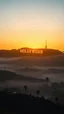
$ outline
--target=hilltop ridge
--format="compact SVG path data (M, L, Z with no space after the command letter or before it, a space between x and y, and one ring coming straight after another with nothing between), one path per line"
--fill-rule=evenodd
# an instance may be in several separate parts
M58 55L62 55L63 53L61 51L53 49L37 48L35 49L24 47L26 48L21 48L17 50L16 49L8 50L0 50L0 57L15 57L28 56L49 56Z

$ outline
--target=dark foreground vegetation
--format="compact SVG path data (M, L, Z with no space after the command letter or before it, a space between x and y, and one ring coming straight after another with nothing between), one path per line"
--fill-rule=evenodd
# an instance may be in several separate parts
M64 108L62 105L61 107L59 103L58 105L58 101L56 98L56 103L55 104L52 102L48 100L45 100L44 97L40 97L39 99L39 97L35 97L30 94L30 95L16 93L12 93L7 91L8 90L2 90L4 91L0 91L0 113L3 114L43 114L47 113L48 114L48 113L53 114L51 113L56 114L54 113L58 114L56 113L60 114L58 113L62 114L63 111L64 113Z
M61 83L52 82L52 84L48 77L46 79L42 79L42 83L43 82L44 82L43 87L42 87L38 90L36 91L36 95L37 97L34 96L30 94L29 93L27 90L29 87L26 86L28 85L24 85L24 93L21 93L18 89L18 92L16 88L16 90L12 88L10 89L9 87L8 89L0 88L0 113L3 114L26 114L24 113L29 114L41 114L45 113L49 114L47 113L54 114L54 113L58 114L56 113L60 114L64 113L64 82L59 82ZM4 70L0 70L0 82L3 82L1 81L5 82L7 80L21 80L19 79L24 80L22 79L27 80L27 78L30 82L30 80L35 81L33 80L37 81L36 80L35 78L31 78L31 79L28 77L25 79L26 78L20 75L17 75L16 73ZM43 91L43 93L49 94L50 90L51 91L53 96L55 100L54 103L52 98L48 99L50 100L45 99L42 95L40 98L40 92ZM41 80L37 79L40 81L41 81ZM49 85L50 84L52 85Z
M0 70L0 84L3 84L1 85L0 86L0 90L1 90L5 88L9 88L9 93L10 91L17 92L22 92L23 94L24 90L26 94L27 92L29 95L30 91L34 93L34 95L38 94L39 96L43 96L42 95L46 97L46 95L48 99L54 102L55 102L55 98L58 97L58 100L61 105L63 104L64 106L64 82L53 82L47 77L44 79L39 79L34 77L30 77L17 74L16 73L4 70ZM36 84L37 83L41 84L40 83L42 84L38 86L34 92L31 87L27 85L26 84L27 81L28 83L31 82ZM13 84L12 83L13 80L15 84L15 81L18 81L18 84L20 80L21 81L21 85L19 85L19 88L16 82L15 87L14 86L12 87ZM22 86L22 81L24 81L24 85L23 85ZM11 81L11 84L8 83ZM4 86L2 85L5 84ZM37 92L35 91L38 90ZM22 87L24 86L24 88ZM33 87L34 89L34 86Z

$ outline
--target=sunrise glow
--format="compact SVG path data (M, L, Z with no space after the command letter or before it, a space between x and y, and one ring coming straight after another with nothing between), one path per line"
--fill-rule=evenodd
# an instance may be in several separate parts
M48 48L52 48L62 50L64 49L64 2L63 0L59 1L61 0L0 0L0 49L17 49L22 47L39 48L44 48L45 46L45 40L47 40L48 44Z

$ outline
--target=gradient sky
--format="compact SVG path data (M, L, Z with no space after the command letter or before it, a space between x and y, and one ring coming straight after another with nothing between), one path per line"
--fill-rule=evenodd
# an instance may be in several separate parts
M41 48L45 46L45 40L47 40L48 44L48 48L54 48L62 50L64 50L64 0L0 0L0 49L10 49L15 48L17 49L23 47L30 47L37 48L37 47Z

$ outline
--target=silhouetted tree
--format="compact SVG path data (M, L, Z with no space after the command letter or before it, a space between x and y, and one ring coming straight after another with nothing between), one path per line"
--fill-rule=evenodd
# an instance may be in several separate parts
M47 81L48 83L49 79L47 76L45 80L46 81Z
M58 105L59 102L59 98L57 97L56 96L55 100Z
M27 93L27 86L26 85L24 86L25 94Z
M36 91L37 95L38 97L40 93L40 90L38 90Z
M47 84L47 86L50 81L48 77L47 76L45 80Z

